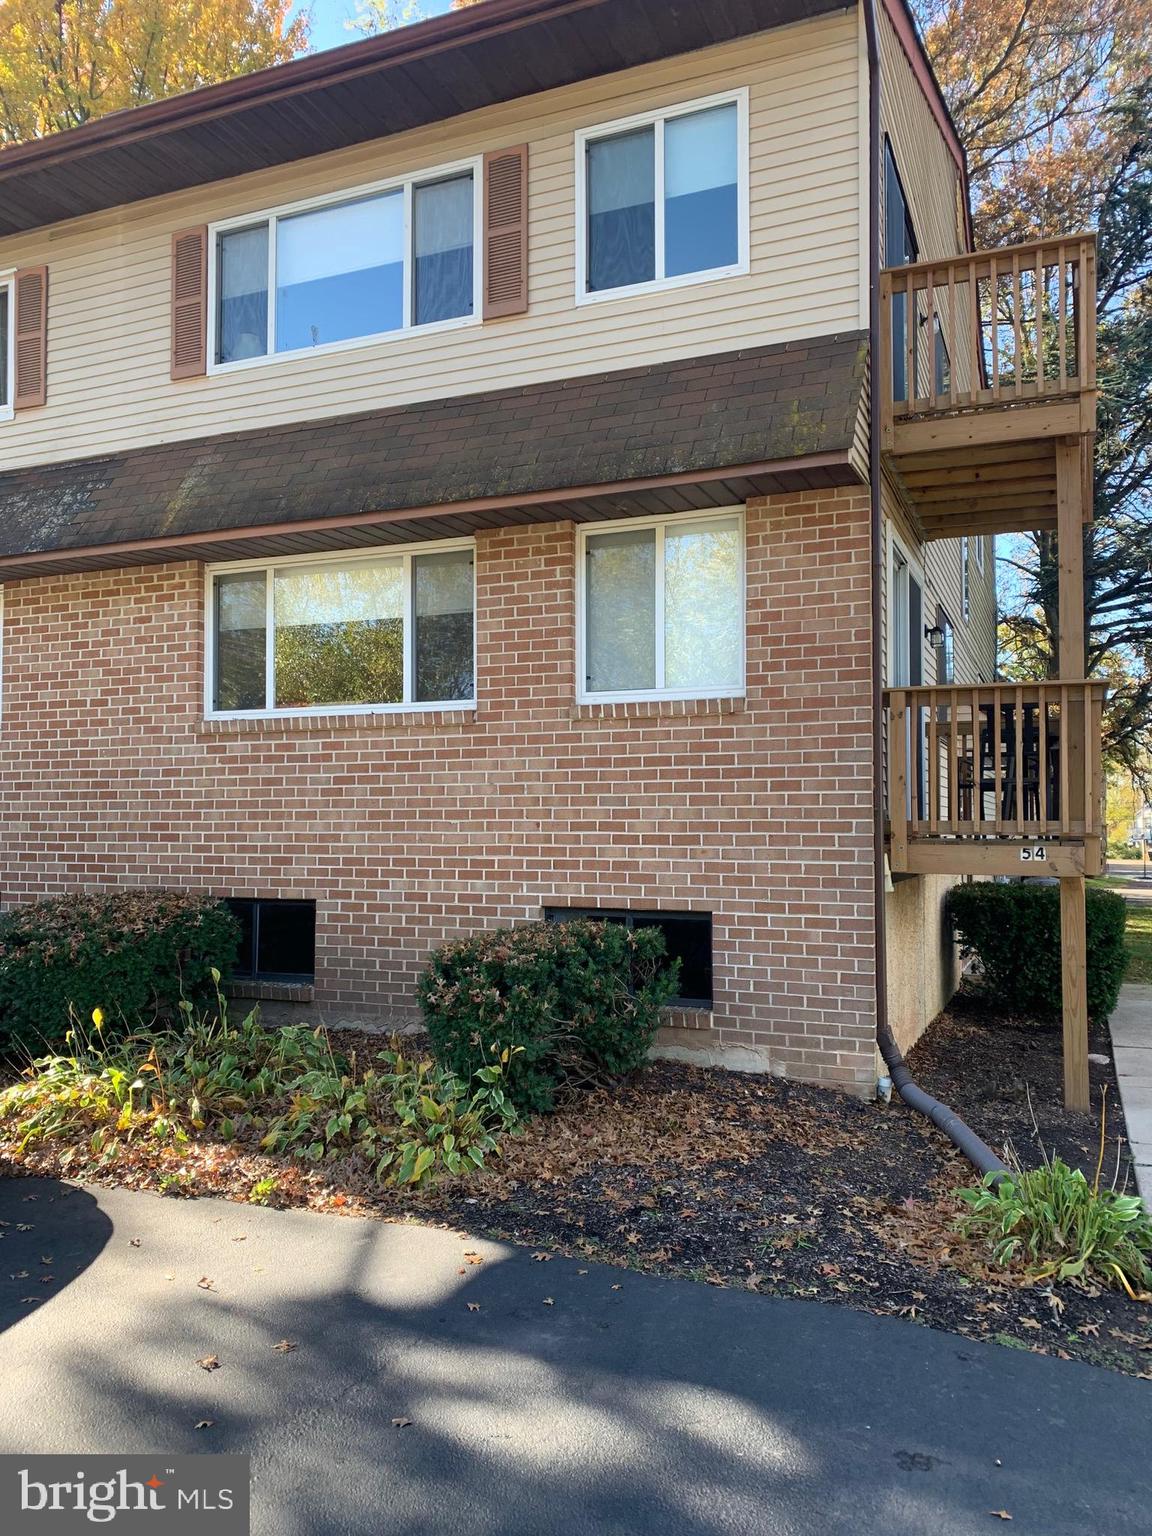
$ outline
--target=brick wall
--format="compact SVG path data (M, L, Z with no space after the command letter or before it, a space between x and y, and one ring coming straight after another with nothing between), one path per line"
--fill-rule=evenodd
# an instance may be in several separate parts
M864 491L774 497L748 506L748 697L742 702L574 706L574 527L566 523L491 531L477 538L479 709L397 717L209 722L202 720L203 571L195 564L17 582L5 587L0 783L0 899L5 904L81 886L139 883L207 887L225 895L315 898L318 912L316 1000L331 1016L407 1017L421 960L438 940L479 926L537 918L543 905L643 906L714 913L715 1013L679 1016L668 1040L754 1058L790 1075L866 1089L875 1077L870 846L868 510Z

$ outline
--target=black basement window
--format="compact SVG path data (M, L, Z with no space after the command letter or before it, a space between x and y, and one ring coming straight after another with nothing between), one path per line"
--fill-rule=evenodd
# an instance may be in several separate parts
M235 979L302 984L313 982L315 967L315 903L311 901L229 899L226 903L239 921L242 934L234 974Z
M630 928L657 927L664 933L667 956L680 959L680 993L670 1001L675 1006L712 1009L713 1001L712 959L712 919L711 914L593 909L546 908L544 914L547 921L568 921L580 918L621 923Z

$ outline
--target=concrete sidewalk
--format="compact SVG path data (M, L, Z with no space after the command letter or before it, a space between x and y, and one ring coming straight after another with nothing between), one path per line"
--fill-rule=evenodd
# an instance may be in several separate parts
M41 1179L0 1183L0 1452L249 1452L253 1463L253 1536L976 1536L1002 1527L994 1512L1006 1511L1015 1536L1147 1536L1151 1495L1152 1385L1106 1371L808 1301L784 1300L557 1258L436 1229L130 1192L72 1188Z
M1110 1029L1115 1065L1138 1187L1147 1207L1152 1211L1152 985L1128 984L1122 987L1119 1002L1110 1019Z

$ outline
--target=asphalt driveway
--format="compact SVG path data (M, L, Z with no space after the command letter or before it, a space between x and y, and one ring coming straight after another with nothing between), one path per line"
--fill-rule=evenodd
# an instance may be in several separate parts
M541 1262L528 1251L421 1227L117 1191L76 1190L43 1179L0 1184L0 1452L250 1451L253 1459L253 1530L260 1536L773 1536L959 1536L1001 1528L994 1511L1011 1514L1014 1536L1146 1533L1152 1520L1152 1383L814 1303L780 1300L561 1259Z

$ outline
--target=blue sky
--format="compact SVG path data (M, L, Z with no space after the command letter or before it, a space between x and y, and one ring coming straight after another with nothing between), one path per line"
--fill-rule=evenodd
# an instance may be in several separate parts
M312 16L311 40L313 51L320 51L358 40L363 34L347 25L357 16L356 0L312 0L294 6L292 15L308 10ZM450 0L419 0L420 9L425 16L442 14L449 9ZM403 0L397 0L397 10L402 9Z

